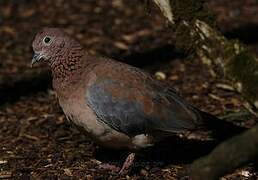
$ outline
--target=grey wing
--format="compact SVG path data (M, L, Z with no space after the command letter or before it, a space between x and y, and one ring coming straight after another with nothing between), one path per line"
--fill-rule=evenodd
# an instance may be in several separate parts
M102 121L116 130L124 133L128 135L138 135L136 134L147 132L147 125L146 116L143 112L140 104L136 102L121 98L116 98L108 91L103 86L103 84L96 84L91 86L87 93L86 97L90 107L91 107L101 121Z
M116 130L124 133L130 136L146 133L157 130L169 132L176 132L188 129L194 129L196 126L196 122L198 118L194 112L188 107L176 93L170 91L170 93L166 92L161 93L149 90L147 91L144 87L140 88L132 88L128 86L121 85L121 83L106 79L92 85L90 87L87 92L86 96L88 104L93 110L101 121Z

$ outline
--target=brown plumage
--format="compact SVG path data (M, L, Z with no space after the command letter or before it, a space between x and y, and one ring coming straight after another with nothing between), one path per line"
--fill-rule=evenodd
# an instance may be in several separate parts
M218 124L222 123L214 117L206 113L200 111L183 100L174 89L169 88L166 84L154 79L148 74L137 68L106 58L92 56L87 53L77 41L65 34L62 30L55 28L43 28L36 36L33 42L33 49L35 53L32 64L38 61L46 62L50 66L53 76L53 87L57 94L60 105L68 119L84 129L90 136L98 142L106 146L114 148L122 148L137 149L147 147L152 145L166 136L187 131L193 131L205 127L221 129Z

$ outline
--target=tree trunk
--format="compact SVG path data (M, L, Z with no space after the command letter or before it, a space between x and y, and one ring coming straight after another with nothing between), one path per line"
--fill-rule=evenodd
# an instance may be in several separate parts
M236 40L228 40L216 29L215 20L212 14L211 14L203 8L203 0L152 0L160 9L163 14L167 19L170 25L175 29L176 35L176 47L190 51L192 51L200 58L202 62L208 66L211 73L214 77L221 78L226 78L238 93L239 92L249 103L248 109L252 112L258 113L258 62L255 56L247 50L245 46Z

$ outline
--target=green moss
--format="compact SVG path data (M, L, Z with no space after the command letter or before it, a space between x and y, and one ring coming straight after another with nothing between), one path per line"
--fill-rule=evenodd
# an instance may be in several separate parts
M195 53L199 50L202 45L210 45L215 43L210 39L208 38L202 39L200 36L200 34L194 31L192 31L195 26L195 24L193 23L186 25L184 23L180 23L177 27L175 32L176 36L176 46L178 49L182 49L188 53Z
M215 25L215 19L213 15L206 10L205 10L203 6L204 2L203 0L172 0L170 1L176 24L176 47L179 49L183 49L188 52L191 53L195 51L196 52L198 45L207 44L206 42L202 42L203 40L199 37L198 33L191 33L190 31L194 29L195 24L195 20L197 19L205 22L212 27ZM189 27L184 24L184 22L188 23ZM207 41L207 39L204 40Z
M197 19L204 21L210 25L210 26L214 26L215 24L215 16L203 7L204 1L202 0L170 0L170 2L174 16L176 22L181 22L179 21L184 20L188 22L192 22Z
M232 79L237 82L241 82L242 84L242 91L246 98L253 102L258 99L258 64L255 58L251 54L246 51L243 51L234 57L231 61L227 63L226 67L226 71L228 75Z
M210 48L210 51L203 55L207 57L207 58L216 59L224 62L216 62L213 64L224 66L217 69L224 69L221 73L221 77L226 75L228 79L234 80L234 82L240 82L242 86L242 92L245 97L252 102L256 101L258 98L258 63L254 57L246 51L243 51L243 47L238 42L232 41L228 41L224 39L222 35L218 34L214 30L214 36L210 34L208 38L201 38L199 33L195 31L195 23L197 19L206 23L212 28L216 27L215 26L215 20L214 16L205 9L203 0L170 0L171 5L176 25L176 48L183 49L189 52L190 51L197 53L205 45ZM225 65L225 72L224 70Z
M180 24L179 24L177 28L175 34L176 32L176 46L178 49L182 49L189 53L193 51L194 49L194 39L190 34L190 29L192 28L188 28L182 23Z

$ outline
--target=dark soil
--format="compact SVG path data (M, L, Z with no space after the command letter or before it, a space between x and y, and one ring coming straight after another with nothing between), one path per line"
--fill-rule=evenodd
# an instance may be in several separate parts
M219 116L231 112L237 112L244 109L244 102L236 93L220 88L219 84L224 84L223 80L214 79L209 73L206 67L200 63L197 59L191 58L182 52L173 48L173 35L157 9L148 7L136 0L90 0L86 1L80 0L69 1L65 0L23 0L17 1L1 0L0 8L0 77L10 74L18 75L29 68L32 54L31 43L35 34L41 27L48 26L62 27L70 34L81 42L90 53L106 55L145 69L154 75L157 71L166 74L165 80L170 82L171 86L175 87L189 101L203 110ZM21 97L16 102L4 102L0 109L0 179L103 179L114 179L118 178L125 179L178 179L187 165L197 158L209 152L214 145L210 142L191 140L184 142L178 140L167 142L167 146L161 148L157 147L140 154L132 170L128 175L119 176L118 174L98 169L99 164L109 162L120 165L128 152L118 152L111 150L107 150L93 143L89 138L66 121L51 87L44 91ZM234 2L224 0L218 1L209 0L208 7L217 14L218 25L228 38L237 38L250 46L254 53L258 54L258 3L254 0L241 0ZM258 171L256 165L250 164L231 173L224 179L256 179ZM240 121L235 123L251 127L255 121L251 118L244 122Z

